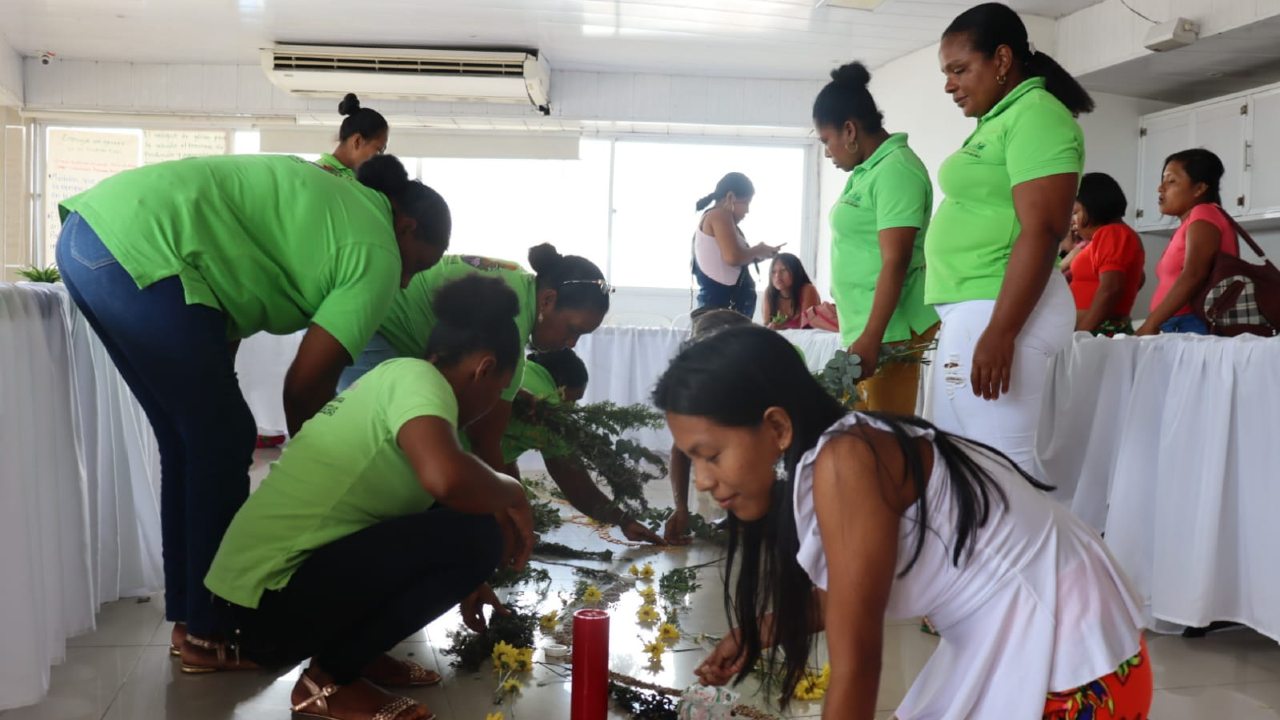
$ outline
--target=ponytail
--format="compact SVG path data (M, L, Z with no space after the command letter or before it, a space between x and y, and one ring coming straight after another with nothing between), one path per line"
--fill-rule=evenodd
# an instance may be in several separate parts
M371 141L385 134L389 128L387 121L378 111L362 107L358 98L354 93L348 93L338 105L339 114L345 116L339 131L339 141L344 142L353 135L358 135L366 141Z
M559 309L592 310L607 314L610 304L609 296L611 289L598 266L587 258L573 255L561 255L551 243L543 243L530 249L528 256L530 266L538 276L536 282L539 290L548 289L557 291L555 308Z
M702 211L714 201L722 200L730 193L743 200L748 200L753 197L755 191L752 183L748 177L739 172L730 172L720 179L714 191L698 200L695 206L696 210Z
M1002 3L990 2L973 7L957 16L944 32L942 36L967 35L973 49L988 57L994 57L1000 45L1010 48L1015 63L1020 63L1028 77L1044 77L1046 90L1055 97L1075 116L1093 111L1095 103L1080 83L1048 54L1037 51L1031 46L1025 24L1016 12Z

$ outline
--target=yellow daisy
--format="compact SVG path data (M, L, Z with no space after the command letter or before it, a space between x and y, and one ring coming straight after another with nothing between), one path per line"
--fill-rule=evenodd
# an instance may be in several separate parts
M584 603L593 604L600 602L602 598L602 593L599 588L594 585L590 585L584 591L582 599Z
M653 605L656 601L656 589L651 586L639 589L639 593L645 605Z
M639 577L643 579L653 579L655 572L651 563L646 563L640 570Z
M555 629L558 622L558 611L551 611L541 616L539 622L541 629L545 632L549 632Z
M655 639L654 641L647 643L644 647L644 652L648 654L651 662L658 662L667 649L665 644L659 640Z
M518 692L523 688L519 680L515 678L509 678L500 686L500 692L507 692L514 693Z
M637 612L637 621L643 624L647 624L655 622L660 616L656 608L650 605L642 605Z
M532 669L533 657L534 652L533 648L521 648L516 651L515 660L515 671L527 671Z
M629 566L627 571L630 575L638 577L640 572L639 568L634 564Z
M679 640L681 635L677 626L671 623L664 623L659 627L658 634L659 640L669 644L673 644Z
M504 720L504 714L501 712L496 712L494 713L490 713L486 715L485 720Z

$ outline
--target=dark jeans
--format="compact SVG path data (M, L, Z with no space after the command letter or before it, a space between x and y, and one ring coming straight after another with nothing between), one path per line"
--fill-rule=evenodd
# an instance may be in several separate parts
M725 285L714 280L701 271L696 262L691 266L699 288L697 299L697 308L721 308L734 310L750 318L753 317L758 297L755 284L746 266L742 268L736 285Z
M424 512L383 521L313 551L282 590L265 592L256 610L238 607L247 650L254 659L269 665L291 665L310 657L341 685L355 681L369 662L450 609L492 575L502 554L502 536L494 516L462 514L440 506Z
M169 620L187 622L191 633L204 637L222 631L215 604L202 583L229 523L248 495L250 468L257 430L234 373L234 359L226 334L227 320L223 312L201 305L187 305L181 280L172 276L141 290L79 214L72 214L64 225L56 250L58 268L72 298L97 335L148 418L157 440L161 467L161 511L166 613Z

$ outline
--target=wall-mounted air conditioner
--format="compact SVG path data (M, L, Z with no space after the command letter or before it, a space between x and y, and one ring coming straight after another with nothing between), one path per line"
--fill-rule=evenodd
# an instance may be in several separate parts
M404 100L532 104L544 114L549 114L550 67L537 50L484 50L346 47L310 45L277 45L262 51L263 68L272 83L291 94L314 96L339 96L352 91L363 97Z

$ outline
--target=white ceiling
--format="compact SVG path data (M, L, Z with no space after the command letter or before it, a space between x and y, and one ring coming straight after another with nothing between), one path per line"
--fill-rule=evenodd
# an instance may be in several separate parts
M970 0L888 0L874 13L831 7L815 0L355 0L0 0L0 31L22 55L33 56L48 50L61 58L145 62L256 63L258 49L274 42L427 46L514 45L541 49L555 68L783 78L818 78L836 64L859 58L873 67L932 43L955 15L975 3ZM1095 4L1101 0L1013 0L1009 3L1021 12L1057 17Z
M1080 81L1093 90L1183 104L1254 88L1280 80L1280 15L1201 39L1189 46L1172 51L1150 54L1082 76Z

